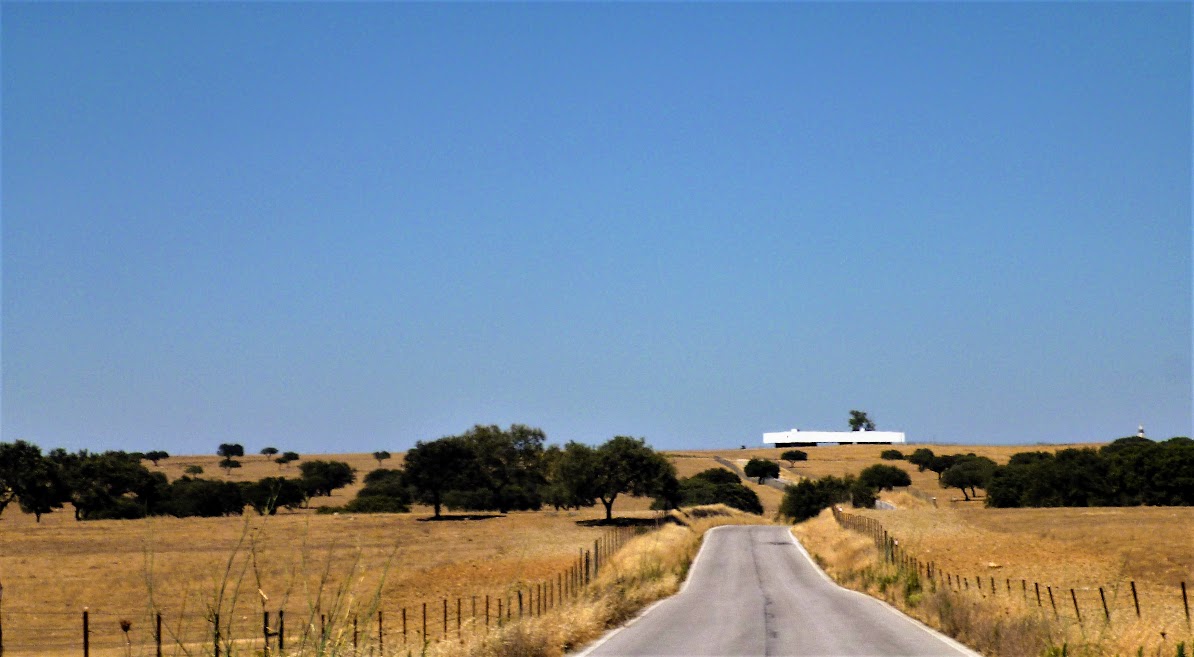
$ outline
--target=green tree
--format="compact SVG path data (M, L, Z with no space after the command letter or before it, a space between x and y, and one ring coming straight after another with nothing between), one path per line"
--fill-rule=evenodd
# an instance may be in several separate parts
M828 476L815 480L808 479L786 487L779 511L780 515L790 518L796 523L815 517L824 509L832 505L850 500L850 492L856 481L851 475L844 478Z
M456 489L467 489L475 485L478 476L472 448L466 440L460 437L447 437L427 442L419 441L405 456L405 473L416 499L433 507L435 517L440 518L445 494Z
M967 493L968 487L973 494L976 488L986 488L993 476L997 465L989 458L966 455L956 459L953 465L941 473L940 484L943 488L958 488L963 491L965 501L970 501L970 497Z
M278 448L270 446L266 446L260 450L260 454L265 456L271 458L278 454L279 452Z
M299 480L276 477L267 477L254 482L248 482L241 484L244 501L249 505L260 515L275 515L279 508L295 509L303 505L307 498L306 494Z
M139 518L157 512L157 506L167 493L168 483L164 474L148 470L135 455L112 450L98 455L84 451L69 453L59 448L50 452L50 459L58 465L78 520L117 519Z
M875 423L869 418L865 412L851 409L848 423L852 431L875 431Z
M235 458L244 456L244 450L242 445L233 443L221 443L217 450L217 455L224 458Z
M744 467L744 472L748 477L757 478L761 486L766 478L778 478L780 471L779 465L772 461L765 459L751 458Z
M203 467L198 465L193 464L185 467L184 472L185 474L193 476L202 474L204 471Z
M170 456L166 451L158 450L154 450L145 453L142 459L151 461L156 468L159 464L159 461L170 458Z
M244 456L244 450L242 445L231 443L221 443L217 450L217 455L222 458L218 465L225 470L229 476L232 469L241 467L241 463L235 459Z
M540 429L514 423L506 431L495 425L477 425L461 436L473 453L474 466L470 469L478 478L469 488L473 489L470 506L477 509L494 510L504 513L514 509L538 509L541 504L539 490L546 482L543 462L545 433Z
M387 451L383 450L372 452L373 458L378 461L379 469L381 466L383 461L391 458L391 454Z
M242 485L232 482L184 477L170 483L162 508L165 513L178 517L215 517L241 515L246 504Z
M544 459L547 481L543 489L544 501L558 509L574 509L595 506L598 495L595 475L597 464L597 455L596 450L586 445L572 441L566 444L562 449L556 446L545 449Z
M396 469L376 469L365 476L364 485L355 498L346 505L345 510L360 513L404 513L410 510L411 497L404 472Z
M780 457L783 460L788 462L790 467L794 467L795 462L808 460L808 454L802 450L792 449L783 452Z
M339 461L319 460L305 461L300 466L301 477L300 484L308 496L330 496L334 490L345 487L355 482L355 471L349 464Z
M866 467L860 474L858 479L861 484L873 489L885 489L889 490L899 486L911 486L911 480L909 474L899 467L879 464Z
M918 472L922 472L929 467L935 457L933 450L926 448L918 448L906 459L912 464L917 466Z
M904 460L905 458L904 454L900 451L895 449L890 449L881 451L880 458L884 460Z
M596 449L596 466L591 474L592 481L581 487L591 487L605 508L607 522L612 520L612 507L618 496L624 494L639 496L652 495L670 486L668 479L675 479L674 468L669 461L646 444L644 439L624 436L616 436Z
M41 471L43 458L40 447L23 440L18 440L13 443L0 443L0 515L11 502L18 500L23 492L32 484L31 476Z
M679 500L675 506L684 507L714 504L723 504L750 513L761 515L764 509L756 493L745 485L737 475L723 468L712 468L678 481L678 490ZM657 500L652 508L663 508L667 504L662 500Z
M278 464L280 470L283 466L287 466L291 463L300 459L300 455L298 453L291 451L287 451L273 460Z

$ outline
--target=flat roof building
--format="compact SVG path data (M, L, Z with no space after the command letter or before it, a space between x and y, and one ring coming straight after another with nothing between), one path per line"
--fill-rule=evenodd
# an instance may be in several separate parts
M781 448L789 447L812 446L821 443L852 444L902 444L907 443L904 432L878 431L801 431L796 428L789 431L763 433L763 442L768 445Z

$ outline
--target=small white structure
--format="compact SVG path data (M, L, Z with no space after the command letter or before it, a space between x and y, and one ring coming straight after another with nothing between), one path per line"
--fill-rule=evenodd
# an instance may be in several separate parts
M821 443L854 444L902 444L907 443L904 432L878 431L800 431L796 428L789 431L763 433L763 442L768 445L782 448L787 447L812 446Z

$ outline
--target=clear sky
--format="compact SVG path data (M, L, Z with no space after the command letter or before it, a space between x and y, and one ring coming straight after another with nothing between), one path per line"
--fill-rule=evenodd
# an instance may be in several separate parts
M2 8L2 440L29 439L44 447L212 452L221 441L315 453L401 449L482 423L541 426L553 442L640 435L660 449L760 445L762 431L845 428L849 409L865 409L882 429L906 431L910 441L1027 443L1110 440L1144 427L1154 439L1191 434L1191 7L1190 3L666 4L153 4L5 4Z

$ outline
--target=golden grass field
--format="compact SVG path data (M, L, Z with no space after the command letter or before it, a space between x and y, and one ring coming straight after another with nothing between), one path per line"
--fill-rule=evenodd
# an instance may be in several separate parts
M261 623L259 589L270 597L266 609L286 608L289 615L313 605L321 576L326 570L333 594L345 585L359 603L380 590L389 633L398 632L398 611L406 606L414 624L421 603L462 598L468 606L473 595L500 597L518 585L555 576L571 565L579 549L590 547L603 530L577 523L602 517L601 507L575 512L514 513L485 519L425 522L429 510L393 515L315 515L310 509L268 517L198 519L153 518L144 520L75 522L69 509L44 516L40 525L11 507L0 519L0 575L4 644L14 654L79 654L79 612L90 607L95 654L124 645L118 625L120 618L134 620L133 642L147 639L146 611L151 603L165 610L168 635L172 614L186 614L194 628L177 631L202 633L204 614L222 580L242 583L234 612L225 593L223 604L248 626ZM958 573L1028 579L1057 586L1079 587L1084 606L1094 586L1116 592L1115 605L1124 603L1123 582L1136 580L1146 609L1155 588L1169 590L1182 579L1194 586L1194 510L1165 508L997 510L953 500L955 492L938 488L935 475L900 461L882 461L909 470L914 484L910 491L884 495L901 507L893 512L864 512L881 520L916 553ZM786 478L854 474L874 463L885 446L808 447L810 459L791 468L781 462ZM681 477L717 466L714 456L740 461L755 456L777 459L780 449L675 452L670 455ZM264 456L249 456L227 478L246 481L277 474L297 476L297 464L281 468ZM205 477L226 478L216 456L175 456L156 468L171 478L181 476L186 465L201 465ZM1002 462L1018 451L1061 449L1066 446L931 446L936 453L976 452ZM620 497L613 508L616 516L651 516L649 500ZM358 469L358 479L379 464L368 454L303 456L346 461ZM313 506L341 506L355 495L360 483L326 498L315 498ZM778 507L782 492L751 483L771 516ZM401 467L401 454L395 453L382 467Z

